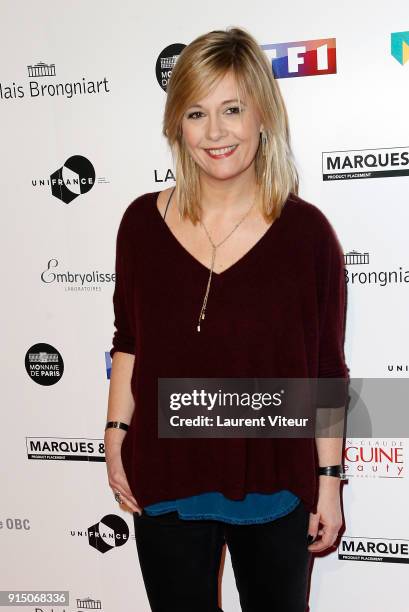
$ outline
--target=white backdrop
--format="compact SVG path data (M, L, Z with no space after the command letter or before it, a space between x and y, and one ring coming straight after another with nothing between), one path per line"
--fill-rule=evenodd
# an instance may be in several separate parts
M69 604L55 610L99 609L108 612L149 611L138 562L131 515L119 509L107 484L101 444L106 413L113 320L112 303L115 237L124 208L138 195L172 185L165 177L172 166L171 156L160 131L166 93L157 82L155 67L158 56L169 44L187 44L200 33L233 25L247 28L262 45L306 45L305 41L336 39L336 72L278 79L289 113L293 149L301 177L300 196L323 209L336 230L345 253L349 283L346 352L351 377L383 378L407 377L408 303L406 280L382 282L382 274L407 268L408 178L403 154L388 176L323 181L323 152L368 152L375 156L394 151L399 156L409 148L409 132L407 119L409 18L406 1L305 2L231 1L138 3L127 0L22 3L0 0L1 63L0 86L3 216L3 351L0 537L1 559L0 590L69 590ZM351 606L363 612L406 611L408 546L408 484L405 467L407 439L363 439L347 440L346 464L350 478L344 489L345 535L337 551L314 560L309 607L314 612L340 612ZM224 612L240 610L229 555L227 551L222 586ZM65 186L80 175L89 187L55 187L49 183L59 172ZM404 50L402 62L391 54L391 33L407 32L396 37L396 49ZM23 610L51 611L52 604L29 604ZM366 253L357 265L347 253ZM74 82L84 89L71 96Z

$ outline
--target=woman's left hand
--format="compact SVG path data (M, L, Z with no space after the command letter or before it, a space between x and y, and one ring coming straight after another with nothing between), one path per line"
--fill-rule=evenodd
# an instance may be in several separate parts
M343 523L341 506L339 481L333 477L327 476L320 476L320 483L319 496L316 514L310 513L309 526L308 533L317 538L313 543L308 546L308 550L315 553L320 552L332 546L336 540Z

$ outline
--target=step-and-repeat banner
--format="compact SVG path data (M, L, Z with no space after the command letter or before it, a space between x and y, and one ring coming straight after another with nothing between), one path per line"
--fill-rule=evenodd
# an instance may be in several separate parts
M265 50L287 104L293 150L300 174L300 196L321 208L335 228L344 251L348 298L346 355L351 377L386 379L408 377L408 305L409 256L407 246L409 183L409 132L407 110L409 86L409 16L406 2L301 2L188 2L158 3L89 1L19 3L2 0L0 26L1 63L0 89L3 280L3 350L0 537L0 605L32 612L100 610L107 612L149 611L138 560L131 514L119 508L107 483L103 438L111 364L109 353L113 331L112 301L116 234L123 211L135 197L148 191L164 189L174 183L172 157L161 132L167 82L181 49L200 33L235 25L249 30ZM345 459L349 479L343 493L346 530L336 551L315 558L310 590L310 609L314 612L342 612L350 607L363 612L407 611L408 528L407 432L399 430L391 437L347 437ZM221 603L226 612L240 610L229 551L225 553ZM395 407L393 394L384 401L385 413Z

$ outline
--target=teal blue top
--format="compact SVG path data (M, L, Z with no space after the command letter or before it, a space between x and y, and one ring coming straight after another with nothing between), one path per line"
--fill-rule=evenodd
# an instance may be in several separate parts
M211 492L168 501L158 502L144 507L148 515L155 516L168 512L177 511L181 519L212 519L234 524L248 524L263 523L276 519L289 513L299 504L300 498L287 489L270 494L252 493L247 494L243 500L231 500L219 492Z

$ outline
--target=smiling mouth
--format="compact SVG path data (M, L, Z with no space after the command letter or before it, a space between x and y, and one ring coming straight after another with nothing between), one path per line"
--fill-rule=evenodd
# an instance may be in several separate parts
M205 149L206 153L213 158L226 157L230 155L235 151L238 146L239 145L231 145L233 146L229 146L221 148L217 148Z

